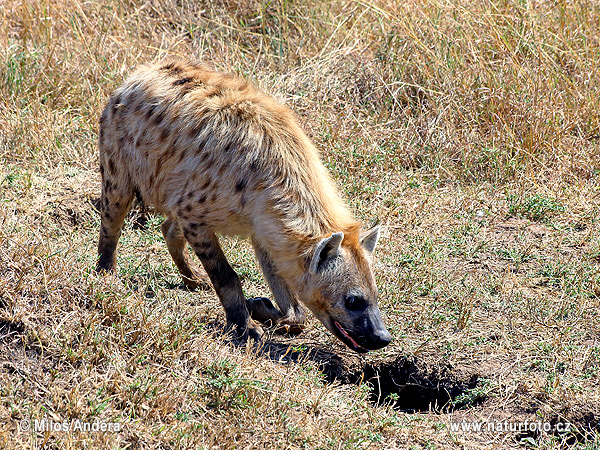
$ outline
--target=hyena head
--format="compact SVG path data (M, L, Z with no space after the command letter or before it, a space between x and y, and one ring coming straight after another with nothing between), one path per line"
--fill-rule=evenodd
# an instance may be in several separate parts
M344 239L344 233L339 232L323 239L313 248L307 273L306 291L302 297L304 303L328 329L350 348L357 352L363 352L384 348L392 339L382 320L377 301L377 291L371 267L371 257L379 237L380 231L378 226L371 230L360 235L359 239Z

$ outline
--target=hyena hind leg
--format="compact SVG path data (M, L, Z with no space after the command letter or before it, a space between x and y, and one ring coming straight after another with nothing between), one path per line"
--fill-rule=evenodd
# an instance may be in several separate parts
M245 340L249 337L258 342L263 334L261 327L254 323L250 316L242 289L241 282L237 274L229 264L220 246L217 238L212 230L194 223L189 223L181 222L185 237L200 260L225 310L227 322L227 329L233 331L236 337Z
M125 219L131 207L134 196L134 191L127 185L119 185L115 178L103 175L101 203L101 224L98 248L99 259L96 267L96 271L111 271L115 269L116 265L116 250Z
M298 334L303 330L306 318L304 310L296 297L282 278L277 273L274 263L266 251L253 240L253 245L262 271L278 306L279 310L266 298L247 299L247 303L252 317L264 323L275 323L279 326L281 331L292 334Z
M201 271L197 264L192 261L189 254L186 249L187 242L177 221L171 218L167 218L160 227L167 245L168 250L172 258L183 278L184 284L191 289L195 289L208 283L209 279L207 275Z

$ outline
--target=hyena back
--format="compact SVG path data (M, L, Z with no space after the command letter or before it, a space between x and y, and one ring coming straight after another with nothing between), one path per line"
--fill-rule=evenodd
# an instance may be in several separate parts
M362 233L359 227L340 198L310 141L298 126L290 110L242 79L213 71L201 65L178 61L140 67L112 95L100 119L99 140L102 192L98 271L115 269L116 250L122 227L135 195L167 217L161 228L169 251L188 286L194 287L204 275L185 250L188 242L200 260L225 310L228 325L241 337L261 338L262 330L251 318L301 326L305 319L302 304L306 305L331 332L356 351L380 348L388 344L391 338L382 321L377 303L377 292L371 269L371 256L379 236L379 227ZM215 233L249 236L278 308L265 298L245 300L238 276L227 261Z

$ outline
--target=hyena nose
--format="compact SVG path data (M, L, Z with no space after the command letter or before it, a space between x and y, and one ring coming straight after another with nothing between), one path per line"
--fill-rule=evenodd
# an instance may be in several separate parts
M392 340L392 336L391 335L387 329L383 328L383 329L379 331L378 336L379 342L381 343L381 347L379 348L387 346L391 341Z
M382 348L386 346L390 343L392 339L391 335L386 328L379 328L374 331L369 338L368 346L367 348L371 350L376 350Z

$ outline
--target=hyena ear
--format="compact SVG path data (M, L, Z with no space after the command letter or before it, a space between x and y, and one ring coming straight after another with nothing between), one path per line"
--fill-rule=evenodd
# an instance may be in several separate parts
M330 257L338 253L340 248L341 243L344 237L344 232L333 233L331 237L323 239L316 245L312 259L309 267L309 271L314 274L317 273L320 264Z
M361 245L367 253L372 254L375 248L380 236L380 226L378 225L373 228L361 234L360 241Z

